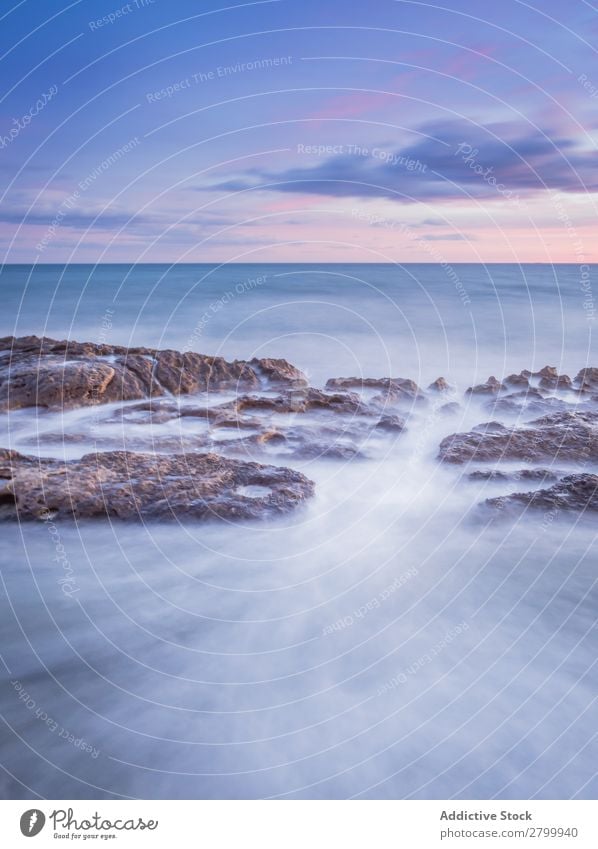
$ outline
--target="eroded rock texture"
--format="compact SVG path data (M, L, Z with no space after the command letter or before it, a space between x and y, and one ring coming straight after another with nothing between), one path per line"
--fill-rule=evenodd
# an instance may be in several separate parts
M471 461L523 460L532 463L548 460L582 462L598 460L598 412L585 411L556 413L534 420L521 427L507 427L495 422L480 426L469 432L452 434L441 441L439 456L442 461L452 463L465 463Z
M0 410L35 406L51 408L66 408L155 397L170 393L176 395L225 389L239 389L245 391L262 387L290 387L307 385L304 375L287 361L280 359L254 359L250 362L236 360L228 363L224 358L194 353L62 341L33 337L6 337L0 340Z
M504 510L510 514L521 513L524 509L541 510L553 513L561 511L572 512L598 511L598 475L588 473L568 475L551 487L523 493L516 493L486 500L485 504L489 507L500 510Z
M314 484L301 473L290 469L228 459L214 454L161 455L116 451L89 454L70 462L29 456L0 448L0 516L5 519L83 518L110 517L127 520L188 518L254 519L290 511L314 493Z

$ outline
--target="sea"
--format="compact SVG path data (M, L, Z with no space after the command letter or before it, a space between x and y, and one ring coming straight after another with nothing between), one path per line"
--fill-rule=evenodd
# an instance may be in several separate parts
M408 414L405 433L355 461L316 457L288 462L316 482L316 496L287 516L249 522L2 522L0 557L0 795L4 798L99 799L348 799L508 799L595 798L598 601L595 518L524 514L519 520L488 521L478 505L487 498L513 491L513 483L465 480L462 469L437 461L441 439L486 420L488 415L464 390L489 378L550 365L570 375L598 363L594 329L598 266L381 264L179 265L4 265L0 270L1 336L32 335L121 345L176 349L240 359L283 357L303 370L315 388L338 376L411 378L423 387L443 375L460 407L451 416ZM126 435L98 408L65 411L20 410L0 415L1 447L72 460L94 449L99 434L121 447ZM151 437L175 432L180 423L151 424ZM203 423L185 418L186 435ZM129 424L136 437L150 425ZM55 434L78 434L62 442Z

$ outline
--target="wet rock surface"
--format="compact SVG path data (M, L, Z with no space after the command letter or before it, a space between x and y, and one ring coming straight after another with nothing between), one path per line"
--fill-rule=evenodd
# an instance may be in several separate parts
M533 489L565 497L558 487L574 473L592 474L598 463L598 368L583 368L572 380L552 366L511 374L501 380L494 376L469 388L460 404L454 389L442 376L423 390L410 378L334 377L321 389L309 386L303 373L284 359L269 358L231 361L195 353L58 341L34 337L0 339L0 407L5 411L35 405L36 426L29 438L10 442L23 450L54 454L61 445L69 462L15 455L9 462L19 473L4 482L2 511L16 513L11 486L22 500L24 516L36 515L31 495L35 473L40 487L43 474L58 487L78 481L71 509L61 500L57 515L165 516L172 501L175 515L253 517L281 512L311 494L313 483L285 465L311 463L319 459L347 462L380 457L398 449L403 431L438 432L439 459L445 467L484 463L493 466L465 472L464 481L510 486L523 480ZM109 507L101 508L92 491L105 483L111 494ZM453 419L465 421L468 429L442 438ZM580 509L576 497L569 497L570 510ZM515 493L516 504L534 493ZM134 469L133 476L124 476L124 465ZM161 496L162 478L169 482ZM44 417L56 424L44 427ZM98 408L86 413L76 408Z
M373 403L383 404L418 401L425 400L425 396L414 380L407 378L381 378L338 377L328 379L325 386L326 390L345 389L354 389L360 391L378 389L383 391L372 398Z
M496 377L490 376L486 382L469 388L466 393L469 395L494 395L507 388L505 384L501 383Z
M301 473L290 469L233 460L213 454L158 455L119 451L92 453L70 462L28 456L0 448L0 516L4 519L51 519L107 517L129 520L190 518L195 519L256 519L290 511L314 493L314 484Z
M467 474L468 479L474 481L492 481L507 482L523 480L523 481L536 482L556 481L565 476L567 472L543 468L534 468L530 469L523 469L511 472L498 469L486 469L476 470Z
M480 396L481 408L491 415L491 420L472 427L469 431L452 434L441 440L438 457L444 464L467 465L476 462L492 464L493 468L472 470L464 475L467 481L513 487L513 483L528 483L530 491L509 493L485 500L485 506L494 510L504 509L504 515L516 516L525 508L574 512L595 511L597 503L595 470L598 465L598 412L596 390L598 386L598 368L583 368L572 381L568 375L560 374L555 367L547 366L537 371L525 370L518 374L512 374L500 381L493 377L468 391L469 397ZM513 461L527 464L527 468L512 469ZM512 468L496 467L504 463ZM542 464L551 463L550 469Z
M561 511L582 513L588 511L594 512L598 511L598 475L586 473L568 475L552 486L529 492L517 493L485 500L485 505L496 510L503 510L510 514L519 514L525 509L539 510L555 513Z
M471 461L524 460L531 463L549 460L564 460L576 462L598 461L598 412L558 412L532 421L521 427L506 427L498 423L482 426L466 433L455 433L445 438L440 445L439 458L444 462L461 464Z
M0 409L4 410L35 406L50 408L66 408L162 396L169 393L177 395L234 388L245 390L267 386L304 386L307 382L303 374L286 360L274 359L229 362L224 359L191 352L137 348L32 337L7 337L0 339Z

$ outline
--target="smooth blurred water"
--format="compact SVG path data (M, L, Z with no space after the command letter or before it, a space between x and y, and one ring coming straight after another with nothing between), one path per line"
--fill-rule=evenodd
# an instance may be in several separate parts
M598 287L597 267L592 267L588 284L577 265L457 265L447 268L430 264L396 265L351 265L197 265L5 266L0 272L0 285L4 308L1 333L19 335L33 334L122 344L189 349L234 358L271 355L285 357L307 371L315 383L335 374L403 375L425 384L441 374L455 381L483 380L491 373L507 373L524 368L539 369L548 362L566 372L584 367L592 351L590 311L592 288ZM112 327L106 330L104 317L108 309Z
M112 524L108 521L2 526L0 621L2 677L4 796L218 798L290 797L337 798L515 798L596 797L595 732L597 601L594 521L529 515L514 523L489 524L476 507L482 499L514 488L512 484L463 481L459 469L441 467L435 459L441 437L485 419L473 400L448 420L431 409L371 459L345 463L320 459L296 465L316 482L316 497L288 518L252 524ZM575 267L456 266L470 305L439 266L348 266L188 266L4 268L0 276L5 309L2 332L199 350L234 357L283 356L306 370L316 386L332 375L411 376L423 385L442 373L463 389L475 380L549 363L571 373L592 361L591 332ZM91 439L91 412L41 414L21 410L2 421L5 441L33 452L36 433L77 427ZM76 592L66 596L60 582L68 567ZM211 306L231 290L236 294L203 321ZM70 457L89 449L84 443L69 446Z

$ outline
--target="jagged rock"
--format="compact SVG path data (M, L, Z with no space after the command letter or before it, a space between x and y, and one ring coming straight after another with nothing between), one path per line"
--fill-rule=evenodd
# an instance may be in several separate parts
M512 374L505 378L503 382L508 385L517 386L529 387L529 382L528 377L523 373L518 374Z
M473 427L472 430L477 433L509 433L508 429L501 423L497 421L491 421L489 422L482 423Z
M347 378L332 378L327 381L325 389L349 389L353 388L361 390L372 388L384 389L387 393L393 393L398 397L411 399L419 397L421 394L418 386L412 379L396 378L366 378L351 377Z
M439 456L444 462L463 463L473 460L488 461L520 459L529 462L540 462L549 459L583 462L590 460L598 460L598 412L568 412L549 415L535 420L519 428L505 428L501 425L498 429L473 430L467 433L455 433L441 441Z
M552 513L561 511L572 512L598 511L598 475L592 474L574 474L565 477L549 488L523 493L516 493L486 500L485 504L490 507L514 513L520 512L527 508L538 509Z
M499 381L494 376L490 376L485 383L474 386L467 389L466 394L477 395L481 395L496 394L502 390L506 389L505 385Z
M164 390L176 395L195 393L202 391L212 391L225 388L259 386L260 382L254 370L246 363L242 361L228 362L221 357L210 357L195 353L166 350L157 352L153 374L154 380L162 390L161 395Z
M216 517L231 519L252 519L288 511L313 494L315 485L299 472L285 468L231 460L214 454L193 454L159 455L118 451L88 454L78 460L67 462L24 455L0 448L0 516L6 519L51 519L105 517L131 520L184 518L205 519Z
M444 377L439 377L428 386L428 391L438 392L442 393L450 391L451 387L445 379Z
M282 385L286 386L305 387L308 383L304 375L301 371L284 359L265 358L261 359L254 358L248 363L257 374L264 377L269 385L273 386Z
M546 366L540 370L533 373L533 376L542 378L553 379L557 379L559 375L556 367Z
M572 388L572 383L571 378L567 375L558 375L554 376L543 376L538 384L543 388L548 389L563 389L567 390Z
M190 352L136 348L31 337L6 337L0 340L0 410L14 409L31 406L63 409L73 407L162 396L166 393L181 394L239 388L245 391L262 386L298 386L307 383L301 372L285 360L271 359L229 362L224 359Z
M574 384L584 391L593 390L598 388L598 368L592 367L588 367L579 371L573 381Z
M276 396L258 395L243 395L226 404L211 408L212 415L231 410L241 413L246 410L261 410L282 413L303 413L316 410L328 410L336 413L370 415L376 414L364 404L356 393L329 393L313 388L305 388L284 392Z

